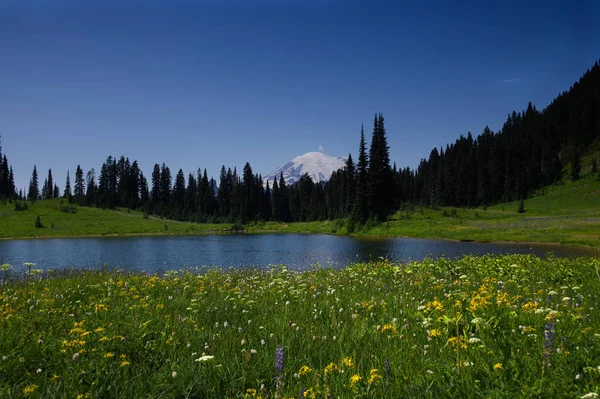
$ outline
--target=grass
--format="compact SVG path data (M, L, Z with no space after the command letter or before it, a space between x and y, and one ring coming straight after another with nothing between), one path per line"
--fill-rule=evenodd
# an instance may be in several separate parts
M386 262L353 265L341 270L319 269L298 273L280 267L269 270L240 270L198 269L168 273L162 276L105 271L64 271L45 274L32 270L19 280L6 265L0 273L4 283L0 288L0 398L70 397L75 398L131 397L158 398L326 398L331 397L400 398L411 397L452 398L579 397L600 391L600 313L597 308L600 289L599 261L591 258L542 260L531 256L516 255L497 257L490 256L393 264Z
M0 204L0 238L36 238L59 237L88 236L133 235L188 235L214 233L220 232L231 226L226 224L200 224L174 221L150 217L146 219L141 211L128 211L124 209L108 210L86 207L75 207L75 213L65 212L68 203L60 198L52 200L41 200L33 203L27 202L28 209L21 211L15 211L15 205L10 203ZM42 229L35 227L35 221L38 214L43 225Z
M400 210L385 223L369 223L353 234L381 236L401 236L487 242L509 241L518 242L541 242L600 247L600 181L594 176L589 176L574 183L568 182L548 188L536 196L525 201L525 213L518 213L519 201L475 209L414 207ZM75 214L62 212L60 208L66 205L60 200L35 201L26 211L15 212L13 204L0 205L0 238L22 238L100 235L134 235L172 234L183 235L210 234L222 232L231 225L185 223L154 218L144 219L141 212L121 210L110 211L93 208L78 207ZM257 222L246 226L246 232L298 232L336 234L348 234L345 220L298 223ZM38 214L45 228L35 228L35 221Z
M503 241L524 242L541 242L600 247L600 181L595 177L591 176L573 183L567 182L559 186L554 186L532 198L525 200L525 213L518 213L519 201L492 206L485 209L445 208L436 208L418 207L399 211L384 223L370 223L357 233L363 235L392 236L402 236L424 238L439 238L466 241L495 242ZM250 231L299 232L342 234L347 233L345 221L333 221L285 224L275 223L267 223L251 226Z

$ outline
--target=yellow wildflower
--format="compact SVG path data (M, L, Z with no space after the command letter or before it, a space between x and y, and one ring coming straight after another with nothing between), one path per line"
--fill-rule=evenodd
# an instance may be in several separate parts
M122 361L120 365L120 367L125 367L131 364L130 362L125 360L126 361Z
M353 363L352 359L348 357L344 357L342 361L342 364L346 367L351 368L353 367Z
M35 391L38 387L38 385L34 384L33 384L26 386L23 390L23 394L24 396L28 396Z
M315 399L316 395L316 394L312 387L309 387L304 393L304 398L311 399Z
M377 369L371 369L369 378L368 383L371 384L378 382L383 377L379 374L379 370Z
M436 337L440 337L441 335L441 331L438 329L434 329L429 331L428 335L433 338Z
M500 363L496 363L493 367L494 370L502 370L503 368L502 364Z
M108 306L104 304L95 304L94 307L96 313L103 311L107 311L108 310Z
M425 312L429 312L433 310L441 311L444 309L443 304L437 299L433 301L426 304L426 308Z
M60 377L60 376L54 374L50 379L52 382L56 382Z
M356 386L362 379L363 378L359 375L357 374L350 376L350 387L352 388L356 387Z
M124 354L122 354L118 357L123 360L124 359L126 358L126 355Z
M324 374L328 374L338 370L338 366L334 363L329 363L325 368L324 370Z
M102 357L106 358L110 358L114 357L114 354L110 352L107 353L103 355L105 356Z
M99 341L100 342L105 342L110 341L110 338L109 338L105 336L104 336L100 338Z
M103 329L105 328L99 327L95 329L94 332L99 333L105 330Z
M381 332L382 334L389 333L393 334L397 334L398 331L397 331L396 327L390 324L387 324L382 327Z
M303 365L298 372L298 376L301 377L312 372L312 368L306 365Z

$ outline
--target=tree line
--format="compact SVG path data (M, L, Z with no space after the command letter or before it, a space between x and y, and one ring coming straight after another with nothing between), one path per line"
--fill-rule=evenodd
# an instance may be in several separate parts
M581 172L581 155L600 139L600 67L597 62L567 91L562 93L542 112L530 103L525 111L510 113L500 132L492 132L487 126L476 139L469 133L443 148L434 148L427 159L422 159L415 170L391 166L383 114L375 115L368 152L363 126L361 130L357 163L349 153L345 167L333 173L328 182L315 182L305 173L296 184L287 185L282 175L272 181L264 181L247 162L240 175L235 168L221 167L219 182L208 177L206 169L185 175L180 168L173 178L170 168L164 164L155 164L149 180L144 176L137 162L123 156L118 159L109 156L101 167L98 175L94 169L85 172L77 165L72 193L69 172L62 196L79 205L107 208L123 207L140 210L146 214L183 221L248 223L254 221L271 221L291 222L346 218L350 230L371 220L384 220L403 204L418 204L432 206L475 207L527 198L536 190L558 182L566 172L571 180L579 179ZM34 165L27 198L33 201L39 198L49 199L61 196L50 169L40 192L37 171ZM0 197L15 195L12 171L4 155L0 164ZM592 159L592 172L596 171L596 162Z

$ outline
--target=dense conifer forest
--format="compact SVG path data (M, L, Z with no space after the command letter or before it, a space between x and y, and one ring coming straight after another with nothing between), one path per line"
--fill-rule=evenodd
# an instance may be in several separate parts
M357 162L349 155L345 168L335 171L327 183L315 182L306 174L294 185L286 185L283 177L265 182L247 162L242 171L222 166L218 180L209 178L206 169L185 175L180 168L174 175L166 164L155 164L149 179L144 175L137 162L123 156L116 158L109 156L97 172L93 169L85 171L77 165L72 186L69 172L62 194L49 169L40 191L38 171L34 165L27 193L16 192L13 171L0 145L0 196L4 201L64 198L74 204L107 208L120 207L143 210L144 214L185 221L247 223L259 220L289 222L347 218L349 230L370 220L383 221L403 204L435 206L473 207L528 198L540 188L556 183L566 176L573 181L579 179L582 167L581 156L600 143L600 67L597 62L567 91L562 93L541 111L530 103L524 111L510 113L501 130L495 133L487 127L475 138L470 132L443 148L434 148L427 159L422 159L416 170L407 167L399 169L390 160L383 114L374 117L370 144L368 150L363 126L360 133L359 149ZM590 167L596 173L596 160L592 159Z

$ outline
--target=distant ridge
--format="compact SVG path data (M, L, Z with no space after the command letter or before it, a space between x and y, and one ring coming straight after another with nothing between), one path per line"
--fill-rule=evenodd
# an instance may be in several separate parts
M319 152L310 152L297 157L290 161L285 163L267 175L264 179L265 185L268 180L271 187L275 177L278 181L281 172L287 185L296 183L304 173L308 173L314 182L328 181L332 173L344 167L347 159L343 157L332 157Z

